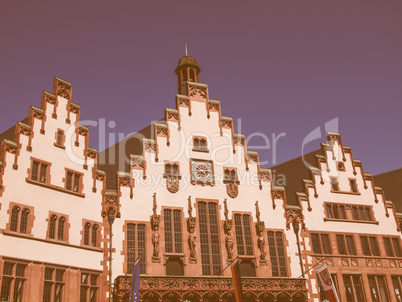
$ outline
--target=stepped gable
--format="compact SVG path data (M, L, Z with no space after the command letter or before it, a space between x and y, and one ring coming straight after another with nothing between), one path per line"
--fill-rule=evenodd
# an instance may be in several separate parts
M290 205L299 205L297 194L299 192L304 192L304 184L303 179L311 179L311 173L310 169L306 166L304 162L305 161L317 169L317 165L316 161L317 155L323 156L322 150L320 149L304 155L304 161L303 160L303 156L293 159L281 164L274 166L270 167L272 174L276 176L273 179L273 186L281 186L285 187L287 204ZM277 177L281 174L285 176L286 183L277 183L281 180Z
M381 187L386 195L387 199L392 201L397 211L402 213L402 168L400 168L395 170L383 173L373 176L376 186Z

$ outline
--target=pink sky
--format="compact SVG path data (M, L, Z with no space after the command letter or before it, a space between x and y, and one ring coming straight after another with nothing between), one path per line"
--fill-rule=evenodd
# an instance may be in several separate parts
M30 105L40 106L41 90L51 91L53 76L59 76L73 84L73 101L82 107L82 119L98 121L100 117L117 123L110 131L128 134L144 127L163 116L165 107L174 108L174 97L177 89L174 71L178 60L184 53L184 43L188 42L190 55L194 56L202 70L199 80L209 85L210 98L222 101L222 115L241 119L241 132L248 135L259 131L271 138L273 134L287 133L278 142L276 164L301 155L302 140L313 130L337 117L344 144L352 147L355 158L362 160L365 171L376 174L402 167L401 149L402 111L402 1L345 0L329 1L316 0L272 1L142 1L138 0L122 1L89 0L83 1L0 1L0 101L2 105L0 132L4 131L26 116ZM98 129L90 127L91 146L99 149ZM272 162L272 150L260 150L260 159ZM319 148L320 139L307 145L307 152ZM261 145L261 139L250 140L249 145Z

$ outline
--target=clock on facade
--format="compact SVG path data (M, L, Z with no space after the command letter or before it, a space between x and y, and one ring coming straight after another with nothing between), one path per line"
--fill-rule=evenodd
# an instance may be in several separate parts
M206 160L201 160L191 159L191 169L192 183L196 183L213 184L213 166L212 161Z

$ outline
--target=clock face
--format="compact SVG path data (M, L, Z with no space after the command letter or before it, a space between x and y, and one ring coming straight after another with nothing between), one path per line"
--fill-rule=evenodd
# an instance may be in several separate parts
M198 182L211 183L212 181L212 164L210 161L192 160L191 161L191 168L193 180L197 181Z

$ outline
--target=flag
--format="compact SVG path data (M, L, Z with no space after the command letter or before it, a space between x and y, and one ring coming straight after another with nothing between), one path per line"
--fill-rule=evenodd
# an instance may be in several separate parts
M141 270L140 262L141 262L139 257L138 260L134 263L132 275L132 279L131 286L129 302L139 302L140 300L140 268Z
M238 262L238 259L231 264L232 278L233 281L235 294L236 302L242 302L244 301L243 296L241 280Z
M316 273L318 277L325 292L326 298L328 300L331 302L338 302L340 301L337 294L336 289L334 284L330 273L326 265L326 264L323 265L319 267L316 267Z

